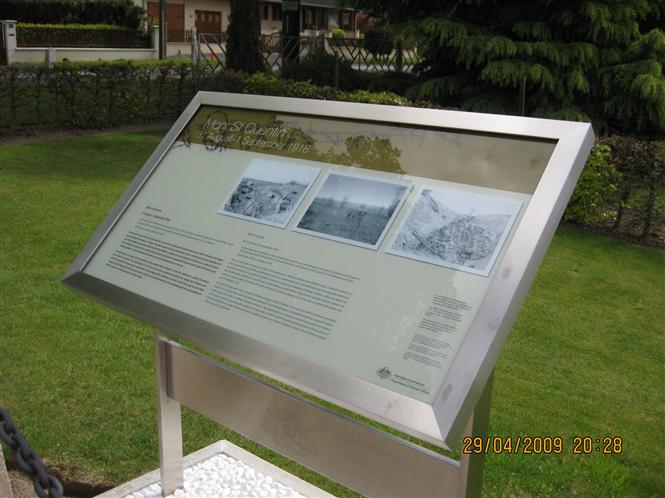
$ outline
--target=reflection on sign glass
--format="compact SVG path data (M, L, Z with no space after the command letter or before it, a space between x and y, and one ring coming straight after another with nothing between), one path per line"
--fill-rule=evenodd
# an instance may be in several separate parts
M283 113L202 106L160 161L84 268L84 272L112 285L211 326L197 341L215 351L228 352L249 364L257 364L249 346L231 351L237 344L259 344L337 374L350 377L421 402L430 403L442 385L478 311L516 225L549 158L554 144L506 137L462 134L455 131ZM258 365L270 373L285 365ZM278 356L262 356L262 361L280 361Z

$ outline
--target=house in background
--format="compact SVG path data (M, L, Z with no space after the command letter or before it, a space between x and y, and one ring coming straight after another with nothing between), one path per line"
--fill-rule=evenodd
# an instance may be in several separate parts
M165 19L167 30L167 42L172 43L190 43L192 28L196 27L198 33L210 33L219 34L227 30L230 12L230 0L166 0ZM146 10L149 24L157 24L159 17L159 2L147 0L134 0L135 3Z
M187 44L191 42L191 30L195 26L198 33L219 34L226 32L231 11L230 0L167 0L166 7L167 41L171 44ZM338 8L336 0L301 0L301 32L304 36L311 35L326 34L337 28L345 30L348 37L357 37L356 12L352 9ZM262 34L272 34L282 31L282 0L270 0L259 3ZM136 4L144 8L147 12L150 23L156 23L159 16L159 1L134 0Z
M356 13L354 9L337 7L337 0L301 0L300 5L300 30L302 35L316 35L328 33L337 28L343 29L349 37L357 37ZM281 20L282 4L281 0L260 2L261 32L265 34L278 32L282 30Z

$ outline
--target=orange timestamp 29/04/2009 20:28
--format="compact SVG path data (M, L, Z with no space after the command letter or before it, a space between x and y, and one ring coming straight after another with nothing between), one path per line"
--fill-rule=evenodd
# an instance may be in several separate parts
M510 454L560 454L570 449L573 454L585 455L594 453L607 454L620 454L623 450L623 437L615 436L594 437L588 436L574 436L570 444L561 436L521 436L498 436L474 437L468 436L463 438L462 454L486 454L490 453L499 454L505 453Z

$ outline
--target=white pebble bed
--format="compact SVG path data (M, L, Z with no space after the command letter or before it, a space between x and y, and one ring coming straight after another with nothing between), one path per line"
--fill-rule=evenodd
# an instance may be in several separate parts
M306 498L293 489L273 480L273 478L258 471L246 464L224 453L220 453L191 467L186 468L184 472L184 487L168 497L178 498L247 497L255 498L262 497L283 497ZM125 498L161 498L161 486L158 482L125 496Z

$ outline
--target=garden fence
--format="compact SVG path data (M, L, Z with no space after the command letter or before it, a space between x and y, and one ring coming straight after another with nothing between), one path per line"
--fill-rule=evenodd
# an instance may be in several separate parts
M330 38L323 35L299 37L288 37L278 34L260 35L260 47L267 66L274 72L280 74L285 62L282 52L282 46L286 46L286 60L292 60L296 58L302 60L311 54L326 53L335 56L337 60L350 64L353 69L371 73L394 72L412 73L420 59L415 46L406 46L403 42L390 40L368 43L364 39L346 38ZM199 37L199 43L202 50L203 60L210 67L224 67L226 56L226 36L214 35L202 33Z
M176 43L191 43L193 34L193 30L171 30L167 29L167 42Z

